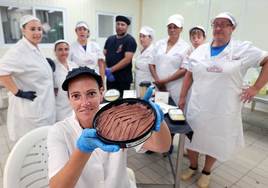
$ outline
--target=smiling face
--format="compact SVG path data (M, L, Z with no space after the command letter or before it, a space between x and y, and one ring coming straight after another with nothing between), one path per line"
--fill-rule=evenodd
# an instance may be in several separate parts
M230 41L232 33L233 32L235 28L228 19L224 18L218 18L214 20L212 24L213 32L213 42L215 46L220 46L226 44Z
M116 31L117 35L122 36L127 32L128 28L128 26L125 22L121 21L117 21L116 24Z
M35 46L36 46L41 42L42 38L42 26L40 22L36 20L31 20L33 21L30 21L23 26L22 31L23 36L31 43Z
M63 42L62 43L58 43L55 47L55 54L57 58L60 62L66 62L69 55L69 45L67 43Z
M99 106L102 100L103 94L102 90L99 87L96 80L94 78L90 77L87 75L81 75L70 82L68 87L69 99L71 105L74 111L79 122L88 122L89 127L83 127L86 128L90 128L90 126L92 126L93 119L95 115L99 109Z

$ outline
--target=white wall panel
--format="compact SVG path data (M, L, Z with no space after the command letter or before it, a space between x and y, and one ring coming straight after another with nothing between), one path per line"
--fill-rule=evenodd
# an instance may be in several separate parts
M158 39L167 36L167 32L166 25L168 17L173 14L180 14L184 16L185 20L184 30L181 36L186 40L188 40L188 30L195 25L202 25L207 29L207 20L209 8L209 4L207 0L169 0L165 1L157 0L144 0L143 7L142 15L143 15L142 21L142 25L148 25L153 27L156 31L156 38Z
M188 39L188 30L194 25L199 24L205 26L206 29L208 29L208 39L212 38L211 37L211 33L210 22L213 17L219 13L224 11L228 11L232 13L238 21L239 25L234 33L234 38L241 40L247 40L252 41L255 45L268 51L268 38L264 37L268 29L268 25L266 19L267 15L268 1L266 0L226 0L222 1L218 0L168 0L164 1L158 0L144 0L142 13L143 17L142 21L142 25L150 25L156 29L156 36L158 39L166 36L166 29L165 24L168 16L175 13L179 13L183 15L185 19L185 25L184 29L183 38Z
M268 1L266 0L245 0L245 12L243 22L243 34L242 36L244 40L247 40L252 41L259 47L267 50L268 52L268 39L267 34L268 28L267 15L268 5Z

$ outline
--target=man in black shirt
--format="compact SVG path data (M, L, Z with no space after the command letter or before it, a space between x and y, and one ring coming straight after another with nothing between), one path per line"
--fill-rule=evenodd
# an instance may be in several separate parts
M137 47L136 41L131 35L127 33L128 27L130 25L130 21L127 17L123 16L116 16L116 35L112 35L106 40L104 48L104 54L106 58L106 67L105 72L107 79L107 89L116 89L120 91L121 98L124 90L129 90L133 79L132 76L132 59Z

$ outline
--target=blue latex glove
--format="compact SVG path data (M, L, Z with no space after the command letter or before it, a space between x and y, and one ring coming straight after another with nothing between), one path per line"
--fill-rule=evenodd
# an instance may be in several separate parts
M151 97L153 93L154 87L155 86L152 86L148 87L148 88L145 93L143 99L143 100L148 101L149 101L149 100Z
M105 74L107 78L108 81L111 82L115 81L115 78L111 71L111 68L106 68L105 70Z
M17 93L16 92L15 96L19 97L33 101L37 96L36 97L36 92L34 91L23 91L19 89Z
M106 152L116 152L120 149L118 145L109 145L105 144L97 138L96 131L95 129L91 129L87 128L85 129L84 129L81 135L77 141L77 147L80 151L85 153L89 153L93 152L96 148L99 148Z
M154 130L158 132L160 130L161 124L164 119L164 114L159 105L151 101L150 98L152 96L154 87L152 86L150 86L146 91L146 92L144 96L143 100L148 101L155 110L157 115L156 120L156 124Z

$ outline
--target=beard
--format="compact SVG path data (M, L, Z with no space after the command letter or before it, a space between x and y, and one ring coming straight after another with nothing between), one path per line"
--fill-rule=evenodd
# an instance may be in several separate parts
M127 32L123 32L121 33L117 33L117 35L121 37L125 35L126 33Z

